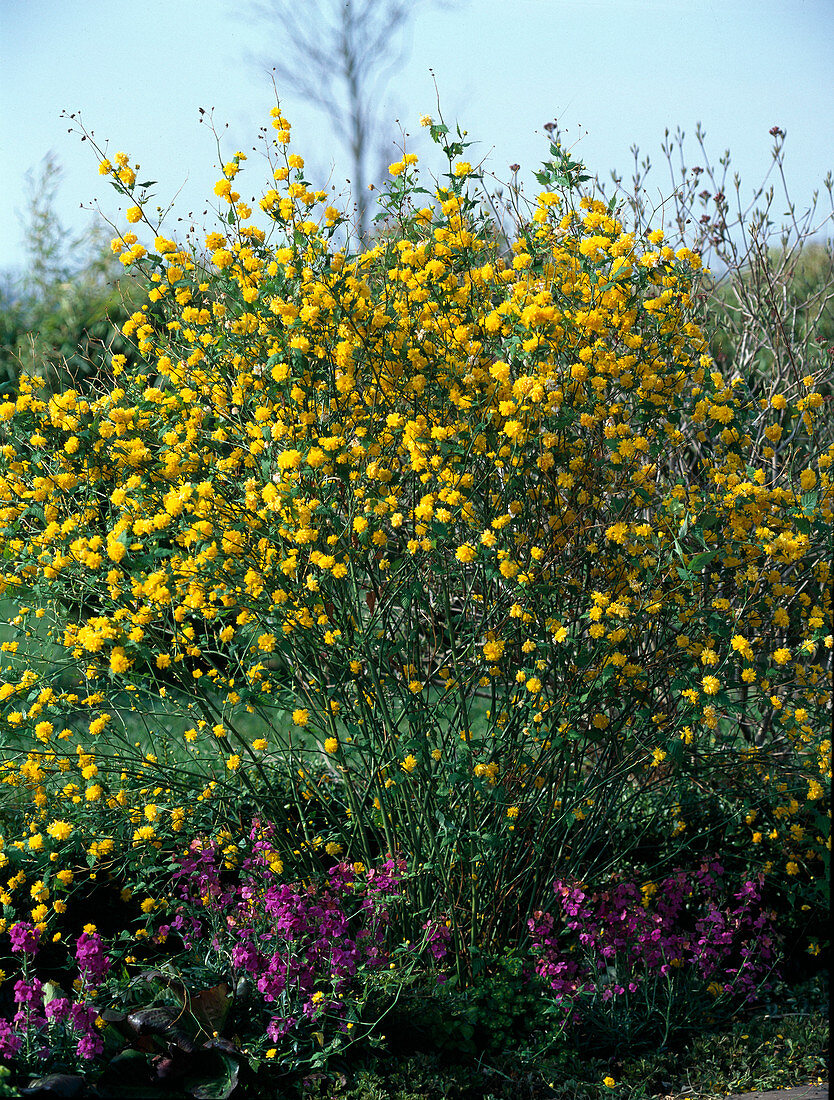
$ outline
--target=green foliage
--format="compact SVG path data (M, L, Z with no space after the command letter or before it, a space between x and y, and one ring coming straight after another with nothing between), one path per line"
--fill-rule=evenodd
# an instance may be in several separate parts
M496 1056L513 1049L521 1058L538 1057L565 1042L564 1018L550 990L532 975L529 956L508 948L499 958L480 958L478 972L466 988L461 988L453 977L428 988L423 982L418 988L400 993L395 1005L385 1013L384 1024L389 1049L400 1056L417 1051L437 1051L451 1064L470 1058Z

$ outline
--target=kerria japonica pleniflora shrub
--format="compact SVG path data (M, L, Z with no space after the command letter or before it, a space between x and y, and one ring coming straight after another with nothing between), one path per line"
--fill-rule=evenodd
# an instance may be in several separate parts
M245 805L277 823L276 852L292 880L321 870L323 853L368 865L388 856L406 859L409 873L402 934L415 940L428 918L450 922L452 956L462 977L472 953L522 941L556 874L605 875L646 832L685 844L689 808L710 800L720 820L777 880L807 877L827 854L821 803L828 760L829 572L832 455L813 446L822 401L809 374L763 404L749 399L744 379L719 374L693 317L700 259L686 248L672 252L658 229L638 242L613 207L576 191L586 177L556 144L538 177L543 189L504 247L459 134L431 123L449 169L432 193L421 188L413 153L391 165L378 239L358 256L337 247L343 215L306 181L302 157L288 152L290 125L276 107L267 152L274 183L259 202L273 229L265 234L236 189L247 158L236 153L216 186L222 221L199 245L170 241L148 222L147 198L125 153L99 167L131 204L114 249L149 285L148 301L124 326L145 365L134 374L114 355L112 383L100 393L43 395L37 377L22 378L18 398L0 404L0 534L3 590L20 604L1 692L6 782L22 831L9 836L18 865L33 841L60 849L49 822L68 815L99 858L154 845L168 825L184 830L195 807ZM787 417L803 443L803 468L760 454L761 424ZM675 483L668 455L697 441L698 476ZM762 743L744 733L767 722L771 731ZM134 742L140 719L155 739Z

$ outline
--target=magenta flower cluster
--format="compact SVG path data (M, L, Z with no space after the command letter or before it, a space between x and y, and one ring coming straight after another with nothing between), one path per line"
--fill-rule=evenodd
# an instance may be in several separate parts
M432 958L438 963L448 956L451 937L451 930L449 925L446 921L432 920L422 925L427 949ZM437 980L444 981L445 977L441 976Z
M103 981L111 969L111 961L106 952L104 943L100 935L96 932L90 933L82 932L77 941L75 952L77 966L84 989L96 989Z
M331 867L323 883L302 885L281 882L270 867L272 824L256 821L250 834L251 854L242 861L240 873L223 881L224 854L215 845L194 841L175 875L176 891L184 905L166 932L179 921L180 934L203 935L203 920L193 915L196 908L213 928L213 945L218 954L230 957L236 983L245 977L252 984L270 1015L264 1030L273 1044L310 1019L331 1016L342 1030L346 1029L345 999L355 988L360 969L379 969L390 962L385 943L391 904L401 898L405 861L392 858L366 870L344 862Z
M33 924L21 921L11 926L9 930L11 949L13 953L25 955L34 955L37 951L40 939L41 929Z
M25 963L23 975L14 984L14 1002L17 1007L12 1020L0 1019L0 1058L13 1059L27 1043L38 1056L45 1056L56 1047L56 1025L63 1025L64 1033L70 1036L78 1057L88 1060L103 1052L103 1043L95 1025L99 1010L83 1001L60 996L45 1000L43 983L35 977L28 977L29 963L36 957L40 943L40 928L27 922L18 922L9 929L11 951L23 956ZM97 933L82 933L76 943L75 957L81 982L81 997L100 983L110 970L111 962L105 951L103 942Z
M527 922L537 960L535 969L564 1002L566 1017L588 997L599 997L605 1002L636 993L647 980L693 974L716 994L721 993L752 1002L774 972L776 940L770 917L762 907L761 879L744 881L734 893L726 887L722 865L712 860L690 874L679 869L644 892L635 882L615 881L606 889L589 892L580 882L557 880L554 884L559 913L538 912Z
M249 1013L248 1029L273 1045L286 1036L293 1040L315 1019L317 1032L330 1031L333 1037L349 1032L351 1012L364 995L365 974L386 968L391 962L388 940L393 907L405 901L406 861L390 857L371 867L343 862L333 865L316 880L303 883L282 881L275 863L273 824L255 819L238 865L229 864L226 852L214 841L196 839L178 856L170 887L176 902L153 926L151 940L162 948L175 933L186 952L193 951L204 961L207 943L235 989L248 988L260 1005ZM41 981L29 978L41 939L37 926L20 922L9 929L11 950L21 957L21 977L15 986L16 1013L12 1020L0 1020L0 1057L13 1058L24 1048L45 1055L61 1035L71 1036L78 1056L89 1060L103 1049L95 1024L97 1010L88 1002L94 994L106 994L113 967L104 942L98 932L82 932L75 944L77 1000L67 996L45 997ZM425 923L422 944L407 947L412 956L425 950L424 962L431 968L446 956L451 933L444 920Z

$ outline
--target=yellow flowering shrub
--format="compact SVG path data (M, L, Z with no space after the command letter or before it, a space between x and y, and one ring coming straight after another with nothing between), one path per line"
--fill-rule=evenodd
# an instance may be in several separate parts
M113 246L147 281L147 301L123 326L144 366L133 373L117 355L103 392L43 393L37 377L22 378L18 395L0 407L0 590L25 602L15 621L25 636L38 616L59 663L9 654L0 702L13 762L2 781L32 793L27 822L53 821L66 781L58 760L77 749L98 767L92 786L74 782L72 800L103 800L135 847L155 842L155 829L135 815L165 767L134 752L117 724L132 705L159 723L185 716L179 786L210 802L237 792L289 825L279 856L286 866L316 867L317 836L369 865L381 851L403 852L415 870L414 899L451 919L457 949L494 944L538 902L554 871L611 859L616 822L645 822L710 790L737 824L768 783L781 782L779 834L797 867L821 858L825 839L790 840L791 804L818 803L831 655L829 535L832 518L831 451L814 445L819 405L812 376L768 410L748 398L744 380L719 373L694 318L699 257L663 246L661 233L639 242L611 203L576 193L582 170L556 147L539 177L543 188L507 247L482 205L476 175L442 125L431 129L449 156L449 174L426 196L412 154L393 165L377 241L358 256L337 247L342 217L304 177L303 159L286 151L289 123L274 113L273 180L259 206L273 228L266 234L232 186L246 158L237 153L215 188L225 223L201 242L175 244L151 226L147 249L128 231ZM803 470L762 454L771 414L805 439ZM175 802L169 770L153 803ZM133 201L135 185L102 165ZM127 219L140 230L145 211L134 205ZM119 754L95 751L111 735Z

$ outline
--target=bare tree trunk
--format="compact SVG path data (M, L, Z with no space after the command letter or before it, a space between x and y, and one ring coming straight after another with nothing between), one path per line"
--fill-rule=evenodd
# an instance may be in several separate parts
M383 97L394 71L405 55L404 31L423 0L291 0L251 0L251 16L274 30L275 46L257 56L257 63L276 67L279 91L305 100L326 114L336 139L350 157L352 195L356 208L355 236L360 248L365 246L371 233L368 188L381 173L380 156L389 125L382 112Z

